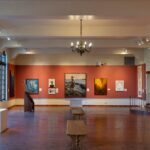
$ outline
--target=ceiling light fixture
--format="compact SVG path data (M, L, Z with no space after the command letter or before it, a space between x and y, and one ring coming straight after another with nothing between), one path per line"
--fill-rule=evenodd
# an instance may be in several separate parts
M138 46L141 46L145 44L150 42L150 37L146 37L148 38L143 38L138 40L137 42Z
M122 54L125 54L123 55L128 54L128 51L125 47L122 52Z
M89 45L86 41L83 41L82 36L82 17L80 20L80 40L75 43L73 42L71 42L71 48L73 52L77 52L78 53L82 56L82 54L86 52L90 52L92 47L92 43L90 41Z
M12 39L9 37L7 37L7 40L10 41Z

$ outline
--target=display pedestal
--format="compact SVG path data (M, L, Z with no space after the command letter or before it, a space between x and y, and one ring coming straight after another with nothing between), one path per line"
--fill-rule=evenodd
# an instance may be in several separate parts
M8 112L7 109L3 108L0 108L0 133L6 130L7 128Z

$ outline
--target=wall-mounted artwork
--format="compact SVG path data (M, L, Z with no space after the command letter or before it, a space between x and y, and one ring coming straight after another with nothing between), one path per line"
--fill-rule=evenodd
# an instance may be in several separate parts
M48 88L48 94L56 94L56 88Z
M48 87L51 88L55 88L55 79L49 79L48 82Z
M79 74L76 73L72 74L65 74L65 97L86 97L86 74Z
M137 77L138 91L138 97L142 97L142 66L138 66L137 69Z
M94 82L94 91L95 95L107 95L107 79L105 78L96 78Z
M124 91L124 80L116 80L115 85L116 91Z
M38 94L39 92L39 80L37 79L26 79L25 84L25 90L30 93L33 94Z
M56 94L55 81L55 79L48 79L48 88L49 86L48 90L48 94Z
M14 72L10 71L9 73L10 73L9 77L10 75L10 88L9 86L10 92L10 97L14 97Z

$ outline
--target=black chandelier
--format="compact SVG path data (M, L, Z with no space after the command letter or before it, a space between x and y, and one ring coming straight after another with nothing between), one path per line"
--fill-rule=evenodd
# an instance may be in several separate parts
M82 54L86 52L90 52L92 47L92 43L90 41L89 45L86 41L83 41L82 36L82 19L80 19L80 40L75 43L71 42L71 48L73 52L77 52L78 53L82 56Z

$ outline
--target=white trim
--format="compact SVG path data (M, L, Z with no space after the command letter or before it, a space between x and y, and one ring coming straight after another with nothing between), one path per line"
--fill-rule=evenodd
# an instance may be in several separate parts
M16 100L14 99L10 100L0 102L0 107L4 108L8 108L16 105Z
M70 105L70 101L64 100L66 99L60 99L62 98L58 99L50 99L42 98L38 99L40 98L36 99L37 98L33 99L33 100L36 106L37 105ZM16 105L24 105L24 99L23 99L19 98L21 99L16 99Z
M130 99L128 98L117 98L101 99L92 98L72 99L59 98L57 99L50 99L42 98L40 99L33 99L36 106L37 105L70 105L74 102L73 101L78 105L78 104L85 105L106 105L123 106L129 106L130 104ZM24 100L22 99L16 99L16 105L22 105L24 104ZM140 106L142 102L141 99L133 99L135 100L134 104Z
M61 106L68 105L85 105L83 106L89 105L93 105L98 106L102 105L109 106L109 105L114 106L129 106L130 104L130 99L128 98L116 98L102 99L90 98L74 99L76 98L70 99L61 98L53 99L55 98L51 99L41 98L42 99L37 98L39 99L33 99L35 104L36 105L63 105ZM18 99L13 99L6 101L0 102L0 107L4 108L8 108L13 106L22 105L23 107L24 103L24 99L22 98L16 98ZM144 106L146 103L146 101L142 101L141 99L134 99L134 105L140 106Z

